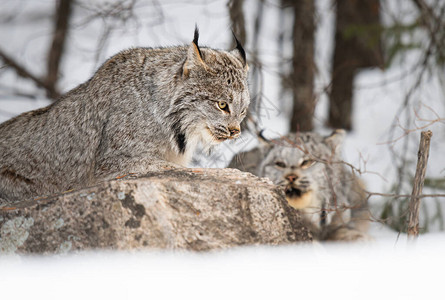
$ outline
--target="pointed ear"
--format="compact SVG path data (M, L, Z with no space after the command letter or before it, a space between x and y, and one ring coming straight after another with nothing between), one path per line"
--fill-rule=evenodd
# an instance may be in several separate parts
M267 154L271 148L273 148L274 145L272 141L264 137L263 133L264 131L264 129L261 130L261 131L257 133L257 135L259 143L259 147L263 155Z
M269 139L265 138L263 134L264 133L264 129L263 129L261 130L257 133L257 135L258 139L260 143L260 144L265 145L270 145L270 143L271 143Z
M341 150L341 146L343 142L346 135L346 134L345 130L341 129L337 129L333 131L332 134L324 139L325 143L329 145L336 154L339 154Z
M231 50L230 53L237 57L242 63L245 69L246 69L247 71L248 67L245 50L243 48L241 44L235 35L235 34L232 29L232 33L236 43L236 45L235 49Z
M199 35L199 31L197 26L195 26L194 39L193 41L188 48L187 53L187 57L185 62L183 66L183 75L184 77L188 77L192 69L206 67L205 63L203 60L202 54L198 44Z

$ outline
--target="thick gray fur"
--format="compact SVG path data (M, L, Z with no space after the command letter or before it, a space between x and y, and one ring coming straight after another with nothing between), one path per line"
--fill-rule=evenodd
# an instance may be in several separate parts
M97 71L91 79L75 88L47 107L22 114L0 125L0 202L13 202L30 197L60 192L93 184L98 181L130 173L142 174L152 170L186 166L198 144L209 147L224 140L237 137L250 100L247 83L247 65L239 48L229 51L198 47L198 30L191 45L165 48L138 48L122 51L105 62ZM222 100L228 104L225 111L218 106Z
M266 177L283 188L289 205L301 211L308 227L316 239L327 240L365 240L369 238L366 233L369 221L369 215L366 198L362 185L359 179L346 169L341 157L341 147L345 132L337 129L331 136L324 137L314 132L300 132L296 134L292 133L274 140L261 143L259 147L236 155L228 166L249 172L261 177Z

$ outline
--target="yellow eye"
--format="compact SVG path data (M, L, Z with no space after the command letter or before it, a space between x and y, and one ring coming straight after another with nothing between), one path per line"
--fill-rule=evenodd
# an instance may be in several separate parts
M218 107L222 110L227 110L227 103L224 101L219 101L218 103Z
M304 169L307 168L308 168L315 164L316 162L315 160L308 159L306 160L305 160L301 163L300 167Z

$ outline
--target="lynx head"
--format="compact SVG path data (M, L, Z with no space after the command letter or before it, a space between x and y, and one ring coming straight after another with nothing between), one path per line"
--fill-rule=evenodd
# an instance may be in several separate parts
M195 134L199 133L201 142L205 145L214 145L228 139L237 138L240 134L240 124L246 115L250 100L247 81L248 68L244 49L236 38L236 48L230 51L218 50L198 46L199 31L196 27L193 42L188 46L185 60L182 69L181 79L183 84L183 90L188 92L181 96L183 103L187 103L188 109L194 112L188 117L193 119L188 121Z
M327 162L340 160L340 152L339 147L343 139L344 131L337 129L331 136L323 137L316 133L310 132L304 132L295 134L291 134L279 139L269 141L265 149L265 158L261 163L259 172L260 176L267 177L276 184L283 187L288 203L296 209L313 208L318 208L322 207L321 202L325 199L329 199L332 193L332 184L330 184L328 176L333 176L329 169L333 166Z

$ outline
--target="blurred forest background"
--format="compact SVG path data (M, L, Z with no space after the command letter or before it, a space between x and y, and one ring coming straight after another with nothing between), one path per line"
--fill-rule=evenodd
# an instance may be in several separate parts
M195 22L199 26L201 33L200 43L218 48L233 47L232 28L246 50L250 67L250 86L252 102L245 128L249 130L240 141L222 147L209 158L198 156L196 164L208 167L224 167L235 152L252 147L256 144L256 132L265 128L270 136L300 131L316 130L327 134L332 128L345 128L349 133L345 146L345 160L354 165L353 171L366 182L374 220L385 224L397 231L405 231L409 197L401 197L411 193L416 162L420 130L433 130L432 145L424 193L437 196L422 198L421 231L444 230L444 212L445 168L444 148L445 141L445 1L441 0L239 0L156 1L152 0L102 0L98 1L76 0L1 0L0 13L0 122L4 121L24 111L47 105L72 88L88 79L106 58L123 49L138 46L166 46L191 43Z

